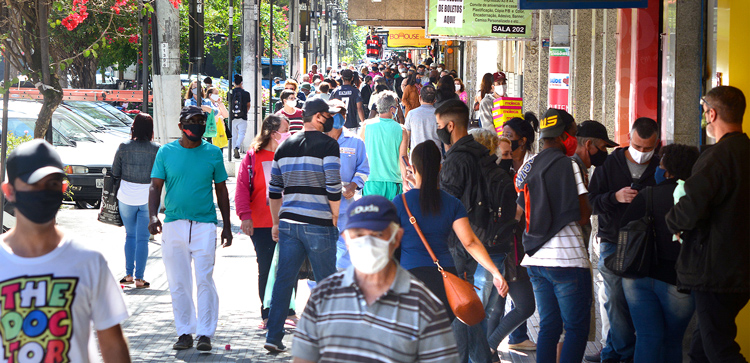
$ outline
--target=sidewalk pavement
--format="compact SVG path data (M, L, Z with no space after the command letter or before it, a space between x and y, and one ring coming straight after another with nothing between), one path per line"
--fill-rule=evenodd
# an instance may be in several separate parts
M174 323L169 289L164 266L161 259L160 236L149 242L149 255L144 280L151 282L151 288L138 289L125 285L123 292L131 317L121 324L129 342L132 362L288 362L293 359L288 351L274 356L268 353L263 347L266 331L256 328L260 321L260 303L257 286L257 264L251 239L240 232L240 222L234 211L234 193L235 179L231 178L227 181L232 209L233 246L222 248L218 242L214 275L219 297L219 321L215 336L212 340L213 350L209 353L200 353L194 348L183 351L172 350L172 345L177 339ZM64 209L58 213L57 221L60 228L77 241L103 254L117 281L125 275L125 260L123 251L125 236L124 228L107 225L96 221L98 210ZM297 302L298 314L302 311L309 293L306 283L302 282L298 288ZM283 343L291 348L292 334L288 330ZM230 350L224 349L229 344Z

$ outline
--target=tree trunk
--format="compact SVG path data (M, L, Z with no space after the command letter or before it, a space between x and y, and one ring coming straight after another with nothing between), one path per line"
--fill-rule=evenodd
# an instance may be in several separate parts
M62 101L62 89L60 86L60 82L56 76L50 75L51 82L56 89L49 89L41 91L44 97L43 102L35 127L34 134L34 138L45 138L46 135L51 123L53 113Z
M73 77L73 84L75 88L88 89L96 89L96 71L98 67L98 62L96 58L90 57L80 57L75 59L72 65L74 71L75 77Z

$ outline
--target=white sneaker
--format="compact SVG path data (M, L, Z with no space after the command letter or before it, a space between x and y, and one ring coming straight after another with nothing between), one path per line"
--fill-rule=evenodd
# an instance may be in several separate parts
M535 343L527 339L527 340L517 344L510 344L508 345L509 349L520 350L531 351L535 351L537 348Z

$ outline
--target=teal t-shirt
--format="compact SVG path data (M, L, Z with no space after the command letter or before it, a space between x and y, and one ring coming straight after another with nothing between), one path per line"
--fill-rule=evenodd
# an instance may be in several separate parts
M393 119L376 118L368 121L365 130L365 144L369 161L370 169L370 173L367 181L389 182L402 183L401 173L399 165L400 146L403 138L403 127Z
M221 150L217 147L203 140L201 145L191 149L182 147L178 140L161 147L157 153L150 178L165 179L166 194L165 201L165 223L180 220L187 220L204 223L217 223L216 209L213 198L213 184L223 182L228 178L223 162Z

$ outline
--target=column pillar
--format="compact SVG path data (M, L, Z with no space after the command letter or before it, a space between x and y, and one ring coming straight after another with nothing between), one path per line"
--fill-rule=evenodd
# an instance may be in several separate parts
M579 122L590 119L591 115L592 61L592 37L593 33L592 24L592 10L588 9L572 10L573 20L572 29L571 78L572 105L570 112L575 118Z

